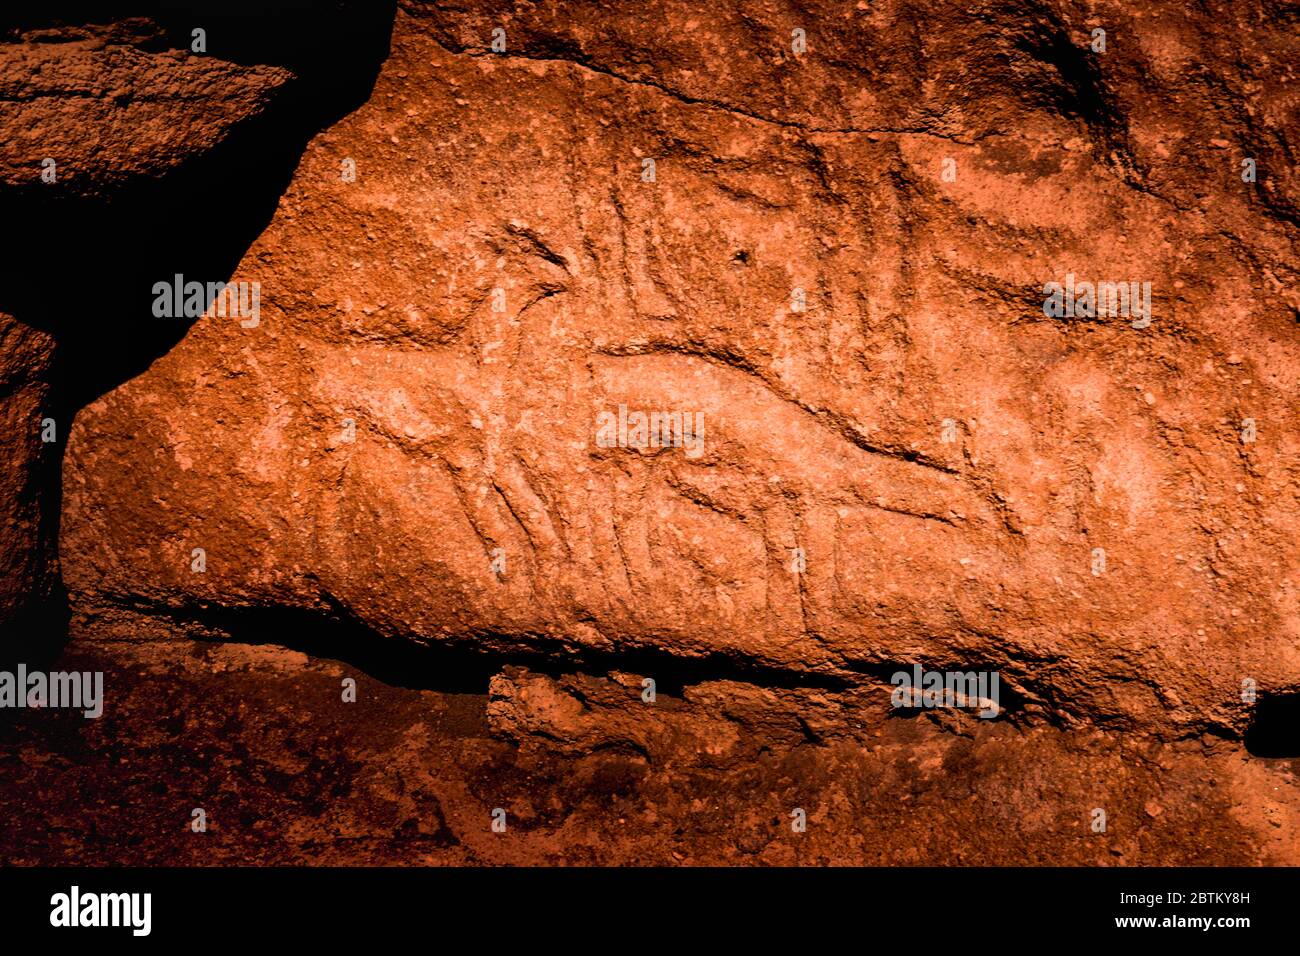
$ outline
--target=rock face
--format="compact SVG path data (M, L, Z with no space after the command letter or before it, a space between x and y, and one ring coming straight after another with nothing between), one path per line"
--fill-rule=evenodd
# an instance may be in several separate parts
M0 859L8 865L79 863L83 865L755 865L1225 865L1296 864L1300 795L1293 776L1300 763L1246 758L1230 744L1155 744L1131 734L1015 728L1002 720L976 721L970 735L943 732L924 719L888 719L868 745L789 737L779 703L752 688L723 688L729 715L765 720L742 731L727 719L689 720L678 697L663 693L652 707L615 680L605 693L586 676L546 682L502 668L485 707L482 693L442 693L355 669L326 656L244 643L170 640L128 642L75 641L64 666L107 672L111 697L102 719L51 722L47 711L10 711L0 734L0 795L8 808L0 832ZM186 825L198 793L208 813L209 832L195 836ZM1099 835L1088 828L1095 807L1105 807L1109 830ZM340 678L356 680L357 702L339 703ZM445 682L445 671L410 668L407 677ZM508 810L508 834L490 828L495 807ZM806 813L806 832L791 829L794 807ZM77 787L69 787L69 760L76 759Z
M28 261L58 258L64 273L58 284L67 285L67 271L82 272L81 257L95 254L81 246L70 211L106 201L117 192L161 179L212 148L231 128L259 112L291 74L275 67L248 67L190 56L179 50L148 50L162 41L163 29L151 20L139 19L78 26L54 24L16 26L0 46L0 128L5 132L0 157L0 203L9 229L26 232L28 243L5 264L3 303L16 315L0 315L0 499L5 510L0 535L0 629L25 629L50 597L56 577L54 530L48 488L59 480L51 447L61 449L69 422L52 390L57 329L66 318L50 307L59 295L38 278L44 270Z
M235 125L261 112L293 75L285 68L257 65L244 66L167 46L166 31L156 22L142 18L81 27L29 27L10 39L0 60L0 116L8 141L0 159L0 184L11 191L54 186L56 192L103 196L141 179L157 179L219 143Z
M1000 671L1013 719L1116 726L1157 737L1242 733L1249 718L1243 680L1271 695L1300 692L1300 432L1298 380L1295 17L1260 4L1196 16L1171 3L1143 12L1069 4L823 4L712 10L571 3L525 12L402 4L390 50L367 103L311 140L270 222L231 275L185 275L186 281L230 280L257 294L257 312L203 316L170 353L78 414L64 468L63 573L80 626L104 634L221 632L245 608L315 610L386 637L580 661L708 664L723 678L819 687L831 728L889 704L884 679L901 665ZM1150 313L1045 315L1045 284L1150 283ZM683 413L694 430L665 447L637 447L637 413ZM133 288L130 307L147 316L156 292Z
M59 462L73 414L88 400L141 371L184 332L184 325L151 326L126 291L181 263L227 272L257 230L245 234L285 146L297 157L300 114L316 124L373 60L374 21L384 19L383 5L336 5L314 21L320 44L303 48L281 43L285 29L303 29L273 15L260 16L253 32L232 4L198 4L145 16L104 6L61 16L43 9L5 15L0 41L0 214L15 240L0 267L0 504L0 654L21 653L58 619L56 540L59 509ZM318 57L329 55L340 31L348 34L351 61L324 77ZM240 184L214 204L213 184L222 179ZM191 232L183 243L169 238ZM196 233L195 217L206 220Z
M42 512L39 485L43 463L41 411L49 391L47 380L53 348L49 336L0 312L0 434L6 436L0 444L0 499L5 509L0 520L0 628L25 624L31 609L48 599L54 585L54 538Z

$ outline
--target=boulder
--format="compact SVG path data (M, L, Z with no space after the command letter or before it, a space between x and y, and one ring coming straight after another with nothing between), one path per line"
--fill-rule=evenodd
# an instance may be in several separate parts
M259 289L258 315L206 313L167 354L78 413L65 460L61 560L78 626L101 635L237 633L240 611L271 607L314 611L386 638L630 671L629 659L715 669L715 681L822 686L849 723L864 692L887 701L890 674L905 667L998 671L1013 720L1104 726L1161 738L1242 734L1252 711L1245 687L1276 696L1300 691L1296 252L1295 99L1282 81L1295 55L1294 28L1252 5L1212 16L1161 3L1140 13L1072 4L816 4L747 13L667 1L653 9L573 2L536 10L401 4L387 57L366 103L310 140L269 222L228 277ZM1137 290L1111 313L1087 305L1101 283ZM153 298L144 285L127 293L144 316ZM1076 307L1054 315L1062 289Z

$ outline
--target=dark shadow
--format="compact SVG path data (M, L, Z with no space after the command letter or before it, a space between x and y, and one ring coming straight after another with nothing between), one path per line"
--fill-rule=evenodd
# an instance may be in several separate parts
M935 664L921 664L923 672L991 674L999 672L998 697L996 702L999 707L998 719L1018 723L1023 720L1027 702L1024 696L1001 677L999 668L985 665ZM881 683L899 686L892 678L900 672L913 676L914 663L867 661L848 661L848 666L852 671L870 676ZM904 705L893 708L890 713L890 718L911 719L930 713L934 709L919 705ZM971 711L979 708L962 708Z
M833 692L848 689L851 682L839 677L785 670L740 657L716 654L689 659L653 648L627 647L612 651L583 650L558 655L552 638L511 634L508 641L497 641L494 634L468 635L459 640L442 639L423 645L413 638L384 636L338 605L330 612L280 606L232 607L213 605L166 609L148 605L148 614L168 617L188 632L213 634L213 639L257 645L274 645L347 664L391 686L451 693L486 694L489 680L510 664L555 677L578 673L603 676L615 671L654 678L658 695L681 697L685 688L709 681L735 681L776 689L807 688ZM510 647L510 651L482 649L494 645Z
M1127 177L1132 175L1135 164L1126 117L1102 72L1100 54L1090 51L1091 32L1076 33L1049 7L1036 0L1031 0L1027 23L1045 19L1039 28L1018 33L1015 43L1017 49L1050 69L1049 79L1040 79L1031 72L1022 76L1017 95L1025 102L1068 118L1080 120L1091 133L1100 163L1115 166Z
M0 191L0 218L15 241L0 267L0 309L52 334L56 341L49 416L57 421L59 442L46 454L39 479L44 539L51 550L58 539L63 454L72 419L82 407L143 371L184 337L193 319L153 317L154 284L179 274L204 283L228 281L251 243L266 229L310 139L367 101L388 51L396 0L348 0L344 2L257 2L224 0L220 3L65 4L59 13L4 14L4 26L12 30L76 23L115 22L129 16L151 16L162 26L155 47L189 49L191 30L198 23L207 31L207 56L242 63L267 63L289 68L295 75L262 113L235 126L221 143L159 179L127 183L103 197L76 196L37 182L28 188ZM14 628L30 645L5 651L49 658L66 642L67 601L61 589Z
M1256 757L1289 759L1300 758L1300 694L1264 695L1260 697L1253 719L1246 733L1244 741L1248 753Z

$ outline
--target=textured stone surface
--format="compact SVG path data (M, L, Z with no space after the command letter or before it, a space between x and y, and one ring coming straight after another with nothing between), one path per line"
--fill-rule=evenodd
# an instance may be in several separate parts
M158 23L142 18L80 28L50 27L20 31L0 48L0 121L7 142L0 154L0 188L47 187L78 195L110 193L135 180L159 177L217 145L233 126L261 112L292 75L287 69L261 65L245 66L165 46L166 40ZM46 156L55 160L56 182L40 180Z
M326 657L242 644L206 644L183 640L73 643L64 667L108 671L110 704L97 722L65 713L7 712L0 721L0 789L7 811L0 820L0 860L6 864L307 865L1081 865L1085 866L1296 864L1300 761L1260 761L1228 746L1156 745L1119 734L1041 729L1022 732L999 721L978 722L969 736L950 733L923 719L888 721L862 746L828 740L794 745L780 732L757 736L723 718L693 724L714 734L711 748L689 733L691 704L661 696L662 714L583 677L559 681L559 695L583 694L594 725L644 735L648 749L594 737L505 736L495 716L502 679L495 681L493 699L447 686L445 668L426 668L437 689L387 673L382 680ZM207 810L208 832L195 835L188 826L196 802ZM357 703L339 703L342 678L357 681ZM1107 809L1107 833L1090 831L1092 808ZM508 833L490 829L495 808L508 811ZM807 832L791 830L791 809L807 812ZM524 685L538 676L515 671L505 681Z
M52 397L52 372L55 362L56 295L26 261L62 259L61 284L84 269L76 250L75 218L63 218L76 203L104 203L122 189L158 180L219 143L231 128L258 113L292 74L276 67L243 66L159 48L163 39L158 23L141 18L80 26L56 25L12 27L0 45L0 202L9 232L26 234L28 247L5 263L3 302L17 314L0 316L0 506L5 510L0 532L0 629L24 632L24 640L52 593L57 575L53 519L59 504L47 499L59 472L49 466L66 436L69 421ZM42 420L53 422L57 443L42 443ZM44 224L60 217L65 227L50 229L48 244Z
M520 16L404 8L370 102L311 141L273 219L231 277L262 284L259 325L205 316L173 351L78 415L65 466L64 575L81 621L108 633L222 631L209 609L277 606L321 610L392 638L605 660L640 651L762 674L820 677L843 726L898 662L999 669L1019 720L1113 725L1165 737L1244 731L1243 678L1274 694L1300 690L1296 319L1293 24L1234 7L1259 44L1244 68L1216 20L1165 7L1145 16L1045 4L964 12L956 6L760 7L742 16L666 4L652 17L581 5ZM1065 277L1153 283L1153 323L1045 318L1041 287ZM597 447L596 415L618 408L703 413L705 454ZM809 53L785 53L794 26L808 29ZM1087 51L1090 28L1106 23L1108 53ZM485 49L499 21L510 39L505 56ZM1239 178L1243 156L1257 159L1259 183ZM792 289L807 289L807 311L792 311ZM805 550L806 572L791 573L792 548ZM206 573L192 572L192 549L205 549ZM656 159L656 182L643 181L643 158Z
M313 21L318 44L299 48L279 42L287 26L303 34L303 26L265 14L252 19L235 4L119 8L103 4L6 12L0 24L0 215L12 240L0 269L0 469L0 505L5 511L0 533L0 626L5 654L49 637L32 631L59 617L54 539L59 511L59 463L73 414L88 400L139 371L184 332L184 326L149 327L131 307L129 289L151 283L158 271L201 263L218 272L246 248L258 205L283 151L298 156L298 126L334 115L342 88L364 84L376 23L382 32L384 7L336 4ZM349 61L323 76L319 58L330 56L333 38L349 26ZM190 50L196 23L208 28L203 55ZM40 442L44 419L52 420L57 442ZM218 181L238 183L235 191L213 188Z
M29 610L48 596L53 586L54 536L42 513L40 496L36 486L41 475L42 459L48 452L41 440L42 406L48 392L47 378L53 346L49 336L0 312L0 436L0 535L0 629L27 617Z

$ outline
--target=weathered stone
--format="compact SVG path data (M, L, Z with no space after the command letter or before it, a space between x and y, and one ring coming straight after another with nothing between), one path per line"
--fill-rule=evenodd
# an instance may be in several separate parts
M48 391L47 377L53 346L49 336L0 312L0 509L0 617L0 628L24 626L33 610L49 597L55 581L53 559L55 548L53 529L43 511L39 485L51 443L43 442L42 411Z
M1249 716L1243 680L1272 695L1300 691L1297 471L1296 183L1287 138L1296 104L1282 79L1295 56L1294 30L1234 7L1258 47L1245 73L1231 31L1173 5L1140 15L1065 4L824 6L741 15L666 2L654 11L584 3L516 14L404 5L370 101L311 141L273 219L230 279L261 284L259 321L204 317L173 351L78 415L64 472L63 572L82 625L103 633L211 628L216 610L289 606L345 617L386 637L608 662L639 651L834 684L846 723L862 690L888 695L888 673L900 664L999 670L1021 720L1111 725L1161 737L1242 733ZM1149 281L1152 320L1045 316L1044 284ZM598 416L620 410L703 415L703 450L601 447ZM1108 53L1089 51L1091 29L1105 24ZM808 53L791 53L792 29L807 30ZM490 51L495 26L506 29L506 52ZM1258 182L1242 180L1243 158L1257 161Z
M279 29L308 29L266 14L252 31L221 3L140 16L96 9L97 22L80 24L41 8L10 15L0 39L0 216L10 240L0 271L0 500L4 517L0 537L0 655L60 642L55 536L59 506L59 462L73 414L88 400L142 369L184 331L184 324L168 327L131 317L129 301L142 271L198 262L219 270L247 246L249 223L280 155L300 152L299 126L337 115L341 89L350 95L373 59L374 34L383 30L384 5L337 4L317 17L310 28L326 39L349 27L350 60L323 77L319 62L333 47L326 41L313 51L271 42L268 56L288 56L288 65L259 61L258 37L274 40ZM194 24L210 27L203 54L191 50ZM236 195L209 192L222 174L239 184Z

